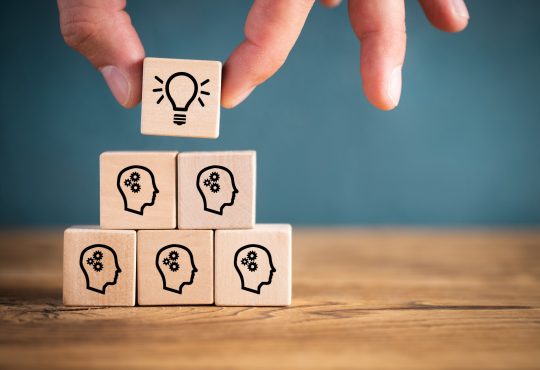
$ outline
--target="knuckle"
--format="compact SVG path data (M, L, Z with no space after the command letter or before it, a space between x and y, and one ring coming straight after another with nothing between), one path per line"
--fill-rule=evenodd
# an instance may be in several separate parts
M406 37L406 32L405 28L397 27L385 26L387 27L382 27L374 29L369 29L365 30L360 34L361 38L375 37L390 38L401 38Z
M86 20L73 20L75 21L62 22L61 26L61 30L63 38L67 45L73 48L78 50L84 47L85 44L94 37L98 30L98 26L94 23L90 21Z
M386 45L386 47L403 47L406 43L407 38L407 34L405 29L387 27L379 29L366 31L359 35L359 39L363 42L371 42L383 45Z

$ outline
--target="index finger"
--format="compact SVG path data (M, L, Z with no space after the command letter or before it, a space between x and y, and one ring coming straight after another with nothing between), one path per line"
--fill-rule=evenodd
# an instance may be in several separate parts
M255 87L262 83L270 77L282 66L300 33L315 0L256 0L249 12L244 29L245 39L231 54L224 67L222 91L222 105L226 108L231 108L239 104L253 91Z

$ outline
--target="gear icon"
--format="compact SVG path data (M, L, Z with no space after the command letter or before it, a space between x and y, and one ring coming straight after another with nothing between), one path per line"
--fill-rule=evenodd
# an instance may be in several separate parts
M162 262L164 265L169 265L170 263L170 262L169 258L164 258Z
M170 271L174 272L178 271L180 267L178 263L176 262L171 262L169 265L169 267Z
M209 179L205 179L203 182L204 186L208 187L209 185L210 187L211 181Z
M178 252L173 250L169 254L169 259L175 261L177 260L179 256Z
M124 181L124 185L127 187L129 187L133 184L132 183L130 179L125 179Z
M103 254L100 250L96 250L93 254L93 258L94 260L99 261L103 258Z
M250 261L255 261L257 258L257 253L254 251L252 250L248 252L247 257Z
M241 260L241 264L243 265L247 265L249 261L247 258L242 258Z
M209 177L210 181L214 182L219 181L220 177L220 175L216 172L212 172Z
M250 262L247 267L250 272L253 272L257 270L258 266L256 262Z
M130 176L131 181L136 182L138 182L140 179L140 174L137 172L132 172Z
M211 192L214 193L218 193L220 191L220 187L218 183L212 183L210 187Z
M100 262L96 262L93 266L94 271L99 272L103 270L103 264Z
M131 186L131 190L133 193L137 193L141 190L141 186L137 183L133 183Z
M86 261L87 264L89 265L93 265L94 263L94 259L92 258L88 258Z

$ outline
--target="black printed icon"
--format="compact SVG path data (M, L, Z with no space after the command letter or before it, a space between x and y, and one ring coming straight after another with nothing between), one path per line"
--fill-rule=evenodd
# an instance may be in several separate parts
M188 248L182 245L172 244L164 247L159 250L156 255L156 266L161 276L163 284L163 289L179 294L182 294L182 290L185 285L190 285L194 282L195 275L198 270L195 265L192 253Z
M115 251L109 246L101 244L95 244L85 248L81 253L80 258L80 266L86 280L86 289L102 294L105 294L106 287L117 283L118 276L121 271Z
M198 174L196 184L198 190L203 200L204 210L215 214L222 215L224 207L233 205L237 194L239 192L236 186L232 172L224 166L213 165L202 169Z
M196 79L191 74L182 71L172 74L165 83L165 94L170 102L174 111L187 112L192 102L197 98L197 99L202 108L205 106L204 102L201 97L201 95L211 95L208 91L202 90L202 87L211 81L206 79L200 83L200 88ZM185 113L174 113L173 119L173 123L177 125L182 125L187 123L187 118ZM161 94L156 103L159 105L164 98L163 87L153 88L153 92L158 92ZM163 85L163 81L159 76L155 76L156 81Z
M153 173L148 168L137 165L124 168L118 175L117 182L117 187L123 199L124 205L124 210L130 212L140 215L143 215L144 209L145 207L154 205L157 193L159 193Z
M244 246L237 250L234 257L234 262L235 268L239 275L241 282L241 289L254 293L259 294L262 286L271 284L273 275L276 271L272 261L271 253L263 246L255 244L250 244Z

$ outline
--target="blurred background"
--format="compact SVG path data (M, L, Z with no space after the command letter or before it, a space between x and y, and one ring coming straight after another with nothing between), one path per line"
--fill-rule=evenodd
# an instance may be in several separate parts
M99 223L99 188L98 155L107 150L226 150L255 149L258 154L257 222L288 222L300 225L432 225L465 226L538 225L540 221L540 33L540 1L468 1L471 23L464 33L451 35L439 31L430 26L416 1L407 1L408 50L404 67L404 87L400 106L392 112L381 112L369 105L362 92L359 71L359 45L349 25L346 5L330 11L317 4L286 64L273 78L257 89L238 109L222 110L220 139L214 140L141 136L140 131L140 107L126 111L116 103L99 73L81 56L64 45L59 29L56 4L51 1L7 2L0 14L0 37L2 48L0 98L0 153L2 164L0 187L0 227ZM150 57L224 60L243 37L243 25L250 6L249 1L152 1L129 1L127 9Z

